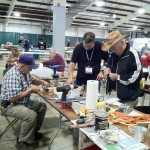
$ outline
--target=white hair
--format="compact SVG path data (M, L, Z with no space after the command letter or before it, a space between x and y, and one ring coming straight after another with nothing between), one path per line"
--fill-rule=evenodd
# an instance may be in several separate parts
M49 52L53 52L56 53L56 52L53 48L49 50L51 51Z

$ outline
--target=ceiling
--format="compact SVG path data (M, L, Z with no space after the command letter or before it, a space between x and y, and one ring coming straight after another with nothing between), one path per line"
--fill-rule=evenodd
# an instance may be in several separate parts
M101 6L97 6L97 0L66 0L66 6L67 12L66 17L67 23L71 24L71 26L80 27L101 28L111 30L118 29L124 31L129 31L133 30L133 25L138 27L134 30L145 32L150 31L150 0L99 0L105 3ZM52 8L53 4L53 0L0 0L0 22L7 23L13 22L13 23L17 22L22 23L28 23L37 24L41 23L48 26L48 25L52 24L53 18L53 12ZM139 14L138 11L140 8L144 8L145 10L144 14ZM20 12L21 16L19 17L15 17L14 14L15 11ZM113 14L115 14L117 18L113 18ZM102 26L102 22L106 24Z

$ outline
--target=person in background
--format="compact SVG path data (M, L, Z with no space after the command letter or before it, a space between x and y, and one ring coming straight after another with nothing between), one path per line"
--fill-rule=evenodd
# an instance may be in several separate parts
M103 52L101 49L101 43L96 41L95 40L95 34L91 32L88 32L84 34L83 38L83 42L76 46L73 52L72 58L68 68L68 78L67 82L68 84L72 84L74 82L73 79L73 74L75 69L76 63L78 66L76 67L78 67L76 79L75 83L80 86L85 85L87 84L87 80L100 80L103 78L103 74L101 70L101 60L107 61L109 57L109 56L108 52Z
M41 85L48 86L48 84L46 81L35 79L31 77L30 72L33 69L37 69L38 65L35 64L35 60L33 56L34 55L26 54L22 54L19 58L18 63L13 66L5 75L3 79L3 84L2 82L0 101L1 107L5 113L8 117L13 117L18 119L21 120L21 128L17 141L16 145L17 149L22 150L28 150L33 149L30 145L30 143L35 142L33 141L41 138L43 134L39 132L41 126L43 122L44 118L47 108L45 103L35 100L31 100L30 95L33 93L37 93L40 89L38 85L43 84Z
M11 49L11 53L8 58L6 64L5 68L3 72L3 75L12 67L16 64L14 63L17 63L19 58L19 52L17 48L16 47L12 47Z
M42 38L40 39L39 40L38 45L39 49L44 50L42 49L46 49L46 44Z
M28 52L30 47L29 41L26 36L25 38L24 36L24 46L25 52Z
M69 39L68 38L67 47L70 47L71 45L71 43Z
M23 44L23 36L20 36L19 43L20 46L24 45Z
M77 40L75 44L75 47L80 44L78 40Z
M117 94L117 96L120 100L120 102L128 105L133 108L134 107L135 107L138 101L137 100L140 93L140 81L142 77L142 67L140 59L140 56L136 50L131 47L128 43L126 43L124 39L128 37L128 35L121 35L119 31L114 31L108 34L106 39L102 46L102 51L107 51L111 49L112 53L108 61L107 67L104 71L104 73L107 77L107 82L106 93L112 92L110 91L112 90L116 90Z
M63 58L60 54L56 53L56 51L52 50L50 50L50 60L49 60L42 62L44 66L49 67L55 65L60 65L58 69L56 70L62 73L60 74L63 75L65 66L65 62Z
M11 53L8 58L6 64L7 67L5 68L12 68L10 67L14 66L15 62L17 62L19 58L19 52L17 48L16 47L12 47L11 49Z
M147 81L148 74L149 72L148 68L149 70L150 60L150 53L147 49L144 54L141 55L141 60L143 69L143 73L142 77L146 79Z
M149 49L147 45L147 44L146 42L144 48L143 46L141 50L141 54L144 54L146 50L148 50Z

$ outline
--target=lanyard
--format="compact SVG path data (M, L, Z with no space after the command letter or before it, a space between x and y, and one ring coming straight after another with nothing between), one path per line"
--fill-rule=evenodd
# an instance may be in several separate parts
M91 63L91 60L93 56L94 46L91 54L91 55L90 59L89 56L87 52L86 50L86 55L89 63L90 61Z

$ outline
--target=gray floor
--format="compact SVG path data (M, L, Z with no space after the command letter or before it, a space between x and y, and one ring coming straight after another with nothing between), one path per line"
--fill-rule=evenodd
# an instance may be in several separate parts
M35 149L40 150L48 150L48 144L50 140L54 134L57 129L58 125L58 112L50 106L48 104L48 108L43 125L40 131L44 133L44 138L40 140L36 145L35 143ZM62 129L54 141L51 147L52 150L77 150L77 132L68 130L68 126L71 124L68 122L63 122L62 125ZM11 129L3 135L0 139L0 150L16 150L15 145L16 141L16 137L14 134L12 129ZM3 60L0 60L0 83L2 83L2 73L5 65L6 59L5 57ZM0 133L2 132L7 124L7 123L4 117L2 116L0 116ZM149 105L149 95L146 95L145 105ZM40 99L38 96L34 95L32 95L33 98ZM138 105L141 105L141 98L139 98L139 101ZM102 91L106 90L103 87ZM17 125L16 126L17 128Z

